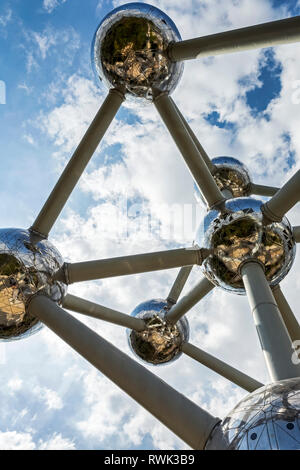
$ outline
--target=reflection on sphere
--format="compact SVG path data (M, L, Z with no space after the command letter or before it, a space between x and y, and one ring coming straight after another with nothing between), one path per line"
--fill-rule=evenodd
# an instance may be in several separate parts
M261 201L253 198L238 198L225 201L225 211L212 210L207 213L197 232L196 241L199 246L210 250L210 254L202 264L202 269L207 278L216 285L229 291L241 294L245 292L239 269L240 264L244 261L251 258L257 259L264 265L266 278L272 286L278 284L289 272L295 257L295 245L290 224L285 217L280 223L273 223L266 226L262 224Z
M139 98L152 99L152 90L171 93L175 88L182 74L183 68L183 62L172 62L168 57L166 52L170 43L182 39L173 21L159 9L143 3L130 3L117 8L107 15L100 24L95 35L92 47L92 60L96 74L109 88L113 87L125 89L128 94Z
M188 341L189 335L189 328L188 323L185 317L179 320L176 325L172 325L165 321L165 314L170 310L170 305L166 300L158 299L154 299L149 301L139 304L132 313L132 316L143 319L146 325L146 329L142 332L130 331L128 335L128 339L130 347L135 354L145 362L157 365L165 363L169 363L177 359L181 354L181 346L184 341Z
M220 156L212 159L211 162L216 168L213 174L214 179L220 191L228 190L232 193L232 198L245 197L251 195L251 180L249 172L246 166L234 157ZM197 201L207 205L197 185L195 183L195 196Z
M267 385L246 396L229 414L224 420L221 426L225 436L225 441L229 450L300 450L300 378L294 378L285 380ZM207 447L213 446L213 440Z
M232 157L225 157L219 157L212 159L212 163L216 166L216 170L214 174L214 178L220 190L224 190L228 189L232 194L233 198L249 196L251 189L251 182L248 170L244 164L238 160Z
M38 319L32 317L26 312L25 307L27 299L32 295L40 291L57 303L61 303L66 293L66 287L63 283L56 281L52 281L52 275L64 264L61 256L54 246L47 240L43 240L33 245L30 232L28 230L16 229L0 229L0 340L15 340L31 334L39 330L42 326Z

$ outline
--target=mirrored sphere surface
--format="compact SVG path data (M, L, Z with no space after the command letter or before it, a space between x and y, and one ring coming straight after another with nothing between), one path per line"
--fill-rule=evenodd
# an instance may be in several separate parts
M245 197L251 195L251 180L249 172L246 166L241 162L233 157L223 156L212 158L212 162L216 168L213 176L220 190L224 191L228 190L231 194L232 198ZM195 184L195 196L197 201L206 204L197 186Z
M267 385L246 396L229 414L222 423L221 427L223 431L226 445L230 450L300 450L300 378L289 379ZM207 449L213 448L213 440L207 445Z
M152 100L152 90L171 93L176 86L183 72L183 62L173 62L167 57L166 50L170 43L181 40L180 34L172 20L159 9L145 3L130 3L121 6L109 13L101 22L95 34L92 46L92 62L96 74L109 88L113 87L125 89L128 94L135 97Z
M196 243L202 248L207 248L211 253L204 261L201 268L208 279L216 285L226 290L240 294L245 292L239 269L240 264L247 259L252 258L258 259L265 266L265 274L271 286L278 284L288 273L294 260L296 247L292 234L291 226L285 217L280 223L273 223L267 226L263 225L261 209L262 202L253 198L237 198L225 201L225 211L212 210L208 212L198 230L196 237Z
M38 319L31 317L25 310L25 305L28 297L40 291L47 295L55 302L60 303L66 293L66 285L58 281L52 282L52 274L64 264L61 256L54 246L47 240L43 240L33 245L30 232L25 229L9 229L0 229L0 340L15 340L31 334L39 330L42 326Z
M181 354L181 346L183 341L188 341L189 335L189 328L188 323L185 317L178 321L176 325L171 325L165 321L165 316L171 306L166 300L160 299L154 299L142 303L137 306L131 315L144 320L147 328L141 332L137 332L132 330L128 331L128 339L131 350L140 358L145 362L157 365L171 362L178 358Z
M238 160L232 157L223 156L212 159L212 163L216 166L216 170L214 174L214 178L220 190L224 190L228 189L232 194L233 198L249 196L251 191L251 181L248 170L244 164Z

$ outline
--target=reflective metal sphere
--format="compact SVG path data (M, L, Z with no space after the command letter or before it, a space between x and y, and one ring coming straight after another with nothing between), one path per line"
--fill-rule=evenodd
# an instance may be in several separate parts
M131 315L143 319L148 327L143 332L137 332L132 330L128 332L128 339L130 347L137 356L146 362L155 365L162 364L173 361L181 356L181 346L184 341L188 341L189 337L189 328L188 323L185 317L179 320L176 325L170 325L165 320L165 316L171 307L166 300L158 299L154 299L142 303L137 306Z
M300 378L285 380L267 385L255 391L242 400L225 419L221 425L224 435L227 448L233 450L300 450ZM213 448L213 440L207 444L207 449Z
M41 291L51 298L55 302L60 303L66 293L66 287L62 282L52 281L52 274L56 271L64 264L60 254L48 240L43 240L35 244L32 243L30 232L28 230L16 229L0 229L0 340L14 340L31 334L42 328L38 319L31 317L25 310L26 301L29 296Z
M231 194L232 198L245 197L251 195L251 181L248 169L246 167L243 163L232 157L223 156L212 159L212 162L216 169L213 176L220 190L224 191L228 190ZM197 201L206 204L197 186L195 184L195 196Z
M127 93L133 96L152 100L152 89L171 93L176 86L182 74L183 68L183 62L172 62L167 56L166 52L168 45L172 42L181 40L180 34L172 20L160 10L144 3L130 3L121 6L109 13L101 22L95 34L92 47L92 61L96 74L109 87L125 88Z
M244 164L238 160L232 157L223 156L212 159L212 163L216 166L216 170L213 175L216 182L220 190L224 190L228 189L232 194L233 198L249 196L251 191L251 181L248 170Z
M288 273L294 260L296 247L292 234L291 226L285 217L280 223L273 223L267 226L262 225L262 214L260 208L263 203L255 198L238 198L225 201L225 211L212 210L207 213L197 232L196 241L201 248L206 248L212 252L202 264L202 269L207 278L216 285L226 290L240 294L245 292L239 269L240 264L248 258L257 258L265 267L265 274L271 286L278 284Z

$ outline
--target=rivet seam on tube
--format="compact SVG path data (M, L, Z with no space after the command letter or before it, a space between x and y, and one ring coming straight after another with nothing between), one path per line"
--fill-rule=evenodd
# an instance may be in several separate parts
M41 296L48 297L42 292L38 292L29 296L28 297L26 300L25 305L25 311L26 309L26 312L29 307L33 299L39 296Z
M36 230L33 226L29 228L29 232L36 236L41 238L42 239L46 240L48 239L48 235L42 233L37 230Z
M176 61L173 54L173 47L176 43L176 41L172 41L168 46L166 52L167 56L171 61L176 62Z
M165 96L168 96L168 93L166 92L161 92L155 96L153 96L153 101L154 103L158 101L160 99Z
M256 311L258 307L262 305L270 305L275 306L278 310L278 305L276 303L272 302L262 302L258 303L252 310L252 313L254 313L255 309Z
M116 94L118 95L122 98L123 102L126 98L125 95L125 91L120 90L122 89L113 88L109 90L110 95L111 94Z
M264 274L265 272L265 266L259 259L255 258L249 258L243 261L242 261L238 267L238 273L242 278L242 270L245 265L249 263L254 263L260 265L260 266L263 270Z

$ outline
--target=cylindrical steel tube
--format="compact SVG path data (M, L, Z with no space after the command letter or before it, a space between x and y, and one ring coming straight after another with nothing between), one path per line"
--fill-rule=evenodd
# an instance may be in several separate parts
M178 303L172 307L166 315L166 319L171 323L174 324L187 312L193 307L206 295L215 287L207 278L203 278L194 288L178 301Z
M168 54L172 61L179 61L188 60L215 55L238 52L253 49L269 47L281 44L286 44L300 41L300 16L265 23L243 28L232 30L197 38L172 43L169 47Z
M100 260L77 263L67 264L60 270L56 273L55 278L63 281L69 284L73 283L118 276L122 276L160 270L168 269L196 264L201 264L202 260L201 250L192 248L190 249L181 249L136 255Z
M207 203L210 208L225 200L203 158L199 152L195 144L170 98L167 94L161 94L154 99L154 103L161 117L173 138L185 161L194 179L198 185L201 192Z
M216 167L213 165L210 158L200 143L198 139L193 131L187 121L184 117L176 104L170 96L170 99L174 105L175 108L178 114L182 120L195 145L201 156L212 174Z
M207 367L214 371L225 378L251 393L255 390L263 386L263 384L259 382L247 375L234 368L222 361L204 351L189 343L184 343L182 347L182 351L187 355Z
M171 289L169 294L167 298L167 301L172 304L174 304L177 302L190 274L193 267L194 266L186 266L181 268Z
M253 184L255 183L251 183L251 194L263 196L270 197L274 196L279 190L280 188L268 186Z
M273 294L281 314L283 320L287 329L292 342L296 341L300 341L300 326L289 305L284 295L283 294L279 285L273 288Z
M143 331L146 327L144 322L142 319L133 317L129 315L120 312L103 306L86 300L70 294L67 294L63 301L63 308L85 315L102 320L128 328L137 331Z
M241 272L244 284L253 315L256 327L264 355L271 380L276 381L300 376L300 365L293 364L292 359L292 353L291 340L289 334L281 316L280 312L266 278L262 267L258 261L249 261L241 266Z
M294 238L297 243L300 243L300 226L296 226L294 227L293 228L293 234Z
M190 446L195 449L203 449L212 430L220 420L214 417L171 387L166 383L104 339L59 307L45 296L37 295L31 299L27 308L29 313L38 318L88 361L172 431Z
M31 230L47 238L50 231L82 174L100 142L116 114L125 98L123 94L118 90L112 88L79 145L58 181L32 226Z

